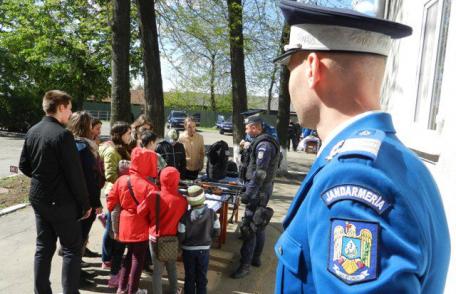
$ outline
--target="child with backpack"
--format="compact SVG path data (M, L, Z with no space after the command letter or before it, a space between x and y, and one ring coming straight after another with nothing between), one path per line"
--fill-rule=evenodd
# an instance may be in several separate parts
M189 187L187 200L191 207L191 209L185 213L180 222L178 228L178 235L183 253L183 258L185 273L184 293L190 293L205 294L207 291L207 273L209 261L209 253L213 237L217 237L220 232L220 223L217 217L216 212L209 208L204 204L205 196L203 188L199 186L195 185Z

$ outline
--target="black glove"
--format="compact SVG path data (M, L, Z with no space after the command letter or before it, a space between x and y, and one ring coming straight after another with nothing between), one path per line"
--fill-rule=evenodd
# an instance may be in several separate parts
M245 204L249 204L250 200L250 198L248 194L244 193L242 193L240 197L241 197L241 203Z

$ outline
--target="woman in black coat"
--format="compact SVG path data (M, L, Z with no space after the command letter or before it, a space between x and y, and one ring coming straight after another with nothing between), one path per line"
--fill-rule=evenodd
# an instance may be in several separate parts
M75 140L87 187L89 194L89 200L92 211L90 217L81 221L82 241L83 239L82 255L84 255L85 247L87 243L90 230L97 214L102 213L102 205L100 199L100 181L102 176L100 173L97 160L98 156L98 147L95 141L92 140L92 118L89 113L83 111L79 111L72 114L68 123L68 129L73 133ZM84 272L81 272L81 278L87 278L87 275L84 276ZM80 282L86 282L84 279Z

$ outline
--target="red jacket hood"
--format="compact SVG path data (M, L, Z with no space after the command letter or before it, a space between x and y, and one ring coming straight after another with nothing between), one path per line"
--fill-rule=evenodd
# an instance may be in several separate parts
M158 173L157 168L157 155L154 151L143 148L138 147L133 149L131 156L130 174L134 174L143 178L149 177L156 178Z
M180 174L178 170L176 168L172 167L167 167L163 169L162 170L160 174L160 179L161 189L170 193L175 194L178 192L178 186L180 178Z

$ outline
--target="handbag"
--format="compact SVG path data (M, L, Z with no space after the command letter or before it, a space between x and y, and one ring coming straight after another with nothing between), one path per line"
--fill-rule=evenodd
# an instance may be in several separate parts
M179 242L177 236L158 236L160 213L160 195L161 194L157 193L156 202L156 224L155 231L157 236L156 240L153 245L153 248L155 255L159 261L165 262L170 261L176 261L179 253Z

